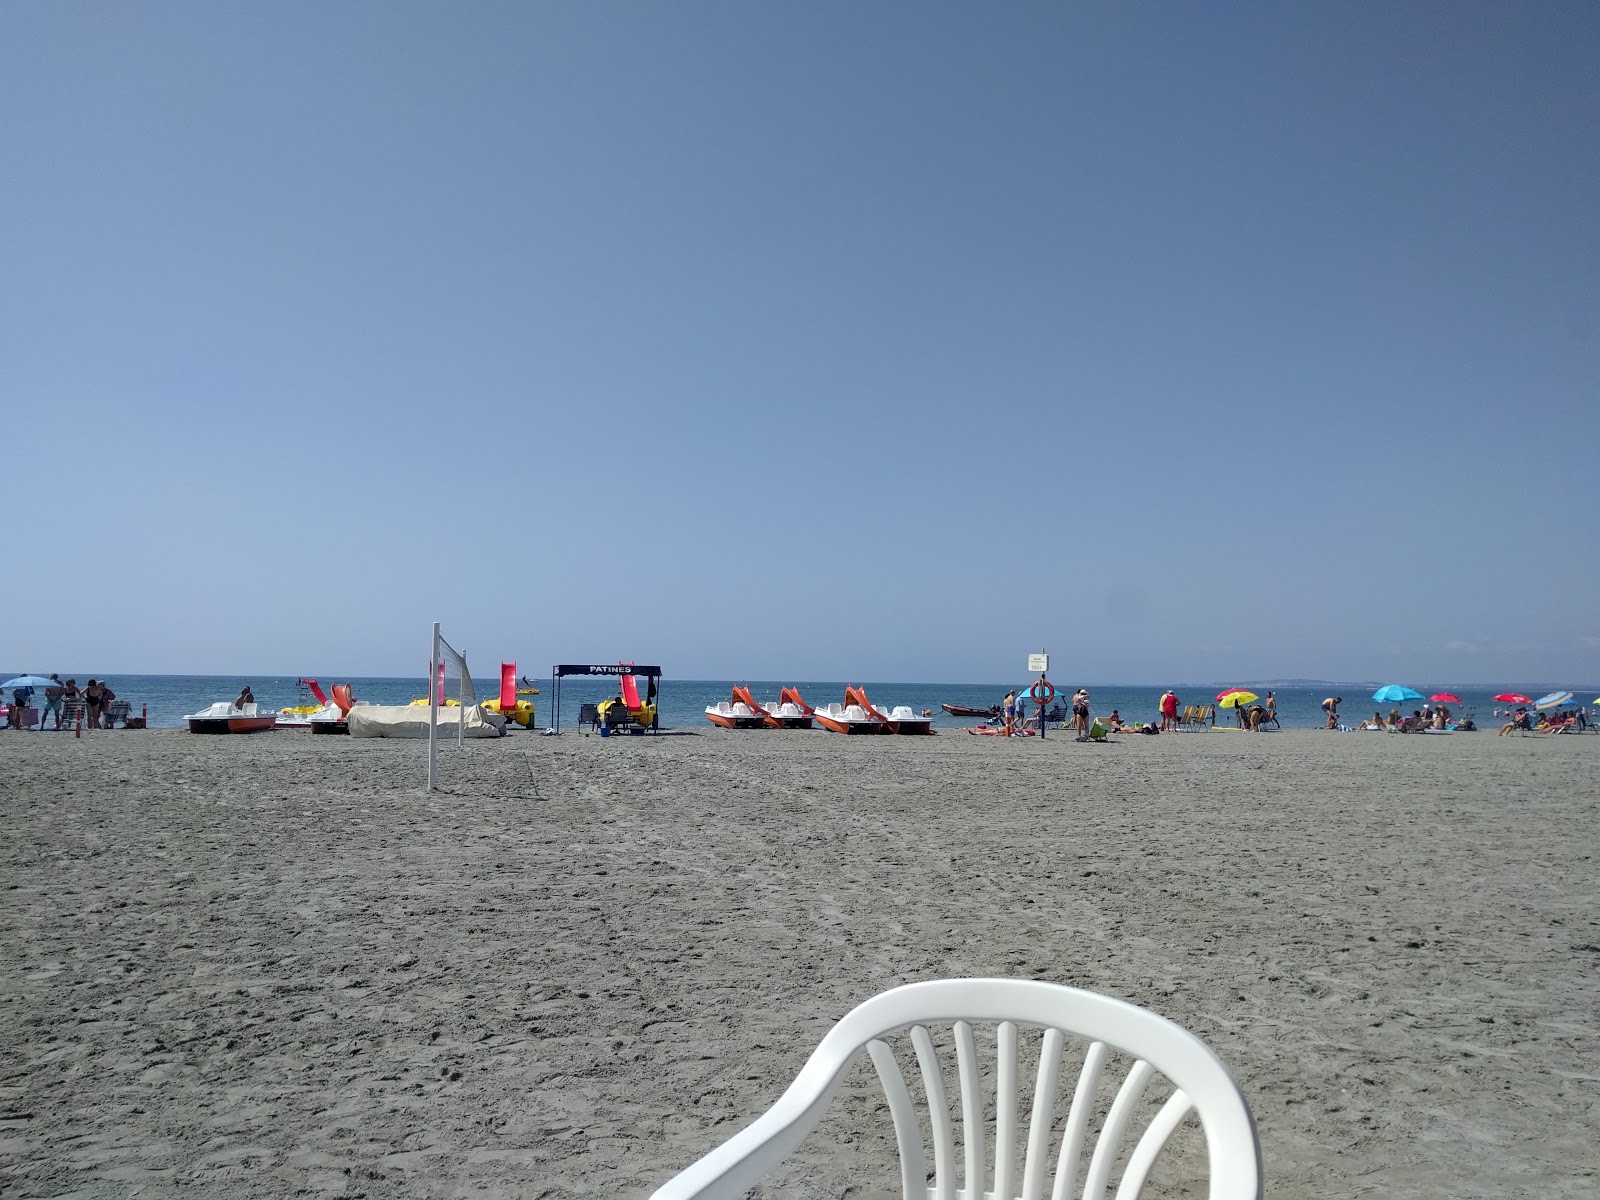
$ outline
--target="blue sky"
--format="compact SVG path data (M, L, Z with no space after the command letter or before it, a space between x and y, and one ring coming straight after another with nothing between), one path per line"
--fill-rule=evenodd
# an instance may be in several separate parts
M0 649L7 670L412 673L434 618L476 660L657 660L678 677L990 680L1011 677L1041 645L1071 678L1131 682L1300 676L1495 683L1600 681L1600 583L1594 470L1600 346L1600 10L1591 4L1231 5L251 4L8 4L0 12L0 393L15 502L2 543L14 572Z

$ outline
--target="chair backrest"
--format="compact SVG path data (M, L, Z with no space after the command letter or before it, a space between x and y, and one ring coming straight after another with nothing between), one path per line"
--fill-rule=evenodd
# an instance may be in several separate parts
M1232 1074L1200 1039L1161 1016L1111 997L1037 980L964 979L911 984L882 994L853 1009L825 1037L788 1090L762 1118L657 1190L654 1200L741 1196L796 1148L822 1113L859 1050L866 1048L886 1094L899 1150L903 1200L1103 1200L1120 1166L1116 1200L1138 1198L1162 1150L1190 1113L1197 1113L1207 1154L1210 1200L1259 1200L1262 1193L1260 1155L1253 1117ZM1020 1125L1019 1025L1040 1030L1027 1126ZM1081 1064L1057 1134L1058 1082L1066 1062ZM974 1023L995 1025L993 1071L981 1067ZM922 1096L914 1101L900 1058L915 1060ZM1106 1071L1109 1060L1118 1055L1133 1059L1119 1083ZM1171 1088L1164 1100L1146 1095L1158 1074ZM1086 1043L1081 1058L1066 1055L1068 1034ZM954 1066L941 1053L932 1026L953 1046ZM897 1053L889 1038L903 1031L911 1049ZM934 1151L931 1185L924 1150L925 1142ZM947 1097L946 1079L955 1080L956 1096Z
M591 703L585 703L580 706L578 724L597 724L599 720L598 706Z

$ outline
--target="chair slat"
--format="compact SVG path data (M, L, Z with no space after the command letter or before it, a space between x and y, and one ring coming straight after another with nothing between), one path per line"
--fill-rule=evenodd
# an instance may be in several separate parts
M1073 1096L1058 1162L1051 1200L1067 1200L1072 1195L1078 1176L1085 1136L1108 1051L1105 1043L1096 1040L1089 1045Z
M1152 1065L1142 1059L1135 1062L1114 1099L1092 1155L1083 1193L1085 1200L1097 1200L1104 1195L1128 1125L1144 1089L1154 1072Z
M1022 1200L1041 1200L1048 1166L1049 1144L1054 1112L1054 1102L1065 1036L1059 1029L1049 1028L1042 1039L1023 1176Z
M984 1184L985 1142L984 1108L972 1026L967 1021L957 1021L954 1025L962 1108L963 1142L965 1161L964 1188L974 1197L982 1197Z
M1153 1119L1134 1148L1116 1193L1116 1200L1137 1200L1142 1192L1155 1161L1171 1136L1194 1106L1189 1097L1182 1090L1176 1090Z
M927 1100L934 1154L935 1194L939 1200L955 1200L954 1157L953 1133L940 1062L930 1034L925 1026L917 1025L911 1029L911 1037L918 1061Z
M897 1060L891 1048L883 1040L874 1039L868 1043L867 1048L885 1092L893 1120L902 1168L903 1200L926 1200L926 1174L921 1132L914 1106Z
M993 1194L1002 1200L1010 1200L1014 1196L1011 1179L1016 1143L1016 1123L1017 1027L1013 1022L1005 1021L998 1024L997 1037L995 1166Z

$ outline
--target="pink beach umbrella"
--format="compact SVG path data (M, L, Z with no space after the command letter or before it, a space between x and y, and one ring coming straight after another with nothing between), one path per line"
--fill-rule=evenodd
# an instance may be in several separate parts
M1440 692L1429 696L1428 701L1436 703L1461 703L1460 697L1447 692Z

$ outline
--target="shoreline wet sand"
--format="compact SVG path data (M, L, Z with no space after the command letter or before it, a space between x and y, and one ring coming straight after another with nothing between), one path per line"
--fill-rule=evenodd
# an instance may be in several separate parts
M7 966L0 1024L0 1187L18 1196L167 1194L185 1186L226 1195L641 1196L766 1109L836 1017L866 997L909 979L992 974L1052 979L1123 997L1167 1015L1204 1037L1237 1074L1258 1116L1269 1196L1591 1196L1600 1184L1600 914L1595 903L1599 738L1218 733L1016 744L955 734L896 739L705 731L650 738L520 737L441 749L442 793L422 795L423 744L284 735L207 739L174 732L0 735L7 775L0 926ZM897 1195L891 1132L859 1067L827 1119L762 1195Z

